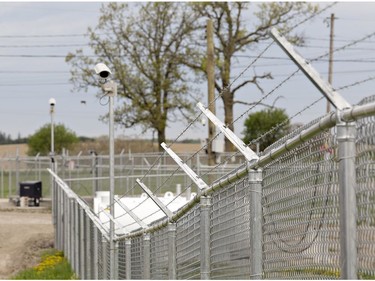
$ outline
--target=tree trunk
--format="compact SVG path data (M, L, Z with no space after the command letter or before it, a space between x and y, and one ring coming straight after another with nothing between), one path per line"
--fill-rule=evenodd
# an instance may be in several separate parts
M225 117L224 122L227 127L233 132L234 132L233 116L233 104L234 104L233 100L233 96L230 91L231 90L224 89L222 97L224 105L224 111ZM230 152L235 151L235 149L232 143L225 136L225 152Z
M159 152L163 152L164 150L161 146L160 144L164 142L164 143L166 142L165 129L161 129L159 130L158 128L157 132L158 136L158 146Z

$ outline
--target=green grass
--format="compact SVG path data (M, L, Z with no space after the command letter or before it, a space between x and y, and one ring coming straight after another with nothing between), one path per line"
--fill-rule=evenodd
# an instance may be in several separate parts
M277 279L281 278L282 279L290 277L298 277L312 279L340 279L340 270L336 269L325 268L321 268L317 266L318 267L312 268L308 268L310 267L305 268L297 269L296 268L279 271L280 274L278 278L276 273L276 279ZM375 276L370 274L364 273L360 270L357 272L358 278L358 279L363 280L375 280ZM269 278L266 273L265 279Z
M76 276L67 260L64 257L62 252L55 250L49 250L42 255L40 263L36 266L25 270L20 272L11 279L15 280L68 280L77 279Z

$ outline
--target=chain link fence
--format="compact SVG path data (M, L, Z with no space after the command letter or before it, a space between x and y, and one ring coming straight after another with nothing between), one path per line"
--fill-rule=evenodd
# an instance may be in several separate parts
M213 182L207 190L203 190L170 217L165 217L133 232L117 235L113 244L109 239L108 226L104 226L90 208L67 184L51 171L54 176L56 246L63 250L81 279L297 279L345 279L349 277L375 279L375 254L374 250L375 234L375 98L371 98L352 109L342 112L340 118L331 113L295 131L290 135L266 149L255 163L239 164L237 168ZM111 260L112 250L116 258ZM352 189L352 196L346 195Z

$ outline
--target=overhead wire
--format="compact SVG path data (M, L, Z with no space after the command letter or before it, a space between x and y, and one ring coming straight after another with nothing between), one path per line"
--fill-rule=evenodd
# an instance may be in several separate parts
M172 144L176 142L187 130L190 126L200 118L201 114L199 114L181 133L172 143ZM308 109L324 98L323 96L305 108L288 119L289 121L296 116L300 114L304 111ZM343 50L349 46L352 46L372 36L367 36L361 39L362 40L357 40L345 46L336 49L335 51ZM280 126L283 124L279 124L265 134L254 140L249 143L249 145L254 142L258 141L266 135L270 134ZM375 79L375 77L371 78L348 85L341 88L340 89L348 88L370 80ZM177 168L163 184L159 186L155 192L160 189L164 184L166 182L174 175L179 168ZM243 72L234 79L235 81L241 77L246 70L251 67L251 63ZM142 179L142 181L160 159L160 157L155 163L149 170ZM208 172L206 174L217 168L225 162L224 160ZM287 80L288 80L298 72L298 70L291 75ZM244 113L233 122L235 122L246 114ZM139 206L145 202L142 202L132 209L133 210ZM168 205L172 203L179 195L178 194ZM328 54L325 54L317 58L322 58ZM222 92L214 99L219 98ZM270 92L276 91L277 87ZM266 49L267 49L271 46L269 44ZM188 187L190 187L195 183L193 183ZM200 150L204 149L204 146ZM165 155L165 151L164 153L161 155ZM258 59L260 57L260 56L256 58ZM194 154L195 156L198 152ZM193 156L189 158L191 159L193 157ZM229 157L228 158L232 157L232 155ZM170 147L171 145L167 146ZM261 99L259 102L260 103ZM149 215L150 216L153 214Z
M88 35L86 34L47 34L43 35L39 34L40 35L0 35L0 38L46 38L67 37L85 37Z
M217 99L221 96L224 91L230 89L233 84L256 62L260 59L263 55L274 43L274 41L267 45L267 46L235 79L214 98L208 106L212 103L216 102ZM270 95L295 75L300 69L294 72L280 83L272 90L262 99L257 103L259 103ZM190 126L199 119L202 114L201 112L177 137L172 143L166 146L169 148L185 133ZM220 131L213 139L208 142L195 153L191 156L189 158L187 161L192 158L196 155L201 151L206 148L208 144L214 140L221 132ZM290 28L287 32L289 32L310 19L317 15L317 14L310 16L306 19L297 24ZM169 181L169 179L181 168L177 168L167 179L164 183L157 188L155 192L159 190L163 186L165 182ZM328 9L337 3L336 2L330 5L329 5L324 9L319 12L321 13ZM146 199L133 208L132 211L146 201ZM244 116L244 112L240 117L236 119L233 123ZM174 198L169 204L175 200ZM161 154L165 156L165 153Z
M248 145L249 145L253 144L257 142L261 139L270 134L274 131L280 127L284 125L296 116L301 114L303 112L310 108L317 103L326 98L323 96L318 99L309 105L307 106L302 110L293 115L292 117L278 124L273 128L269 131L262 135L256 139L251 141ZM341 90L356 86L363 83L370 81L375 79L375 75L374 77L370 77L366 79L358 81L342 87L335 89L337 90ZM208 174L211 172L216 169L221 165L226 162L234 156L235 156L240 152L237 152L227 157L220 163L215 166L209 171L204 174L200 175L203 176ZM193 185L193 182L191 185L187 187L184 191L180 193L180 195ZM174 201L179 195L178 194L168 205Z

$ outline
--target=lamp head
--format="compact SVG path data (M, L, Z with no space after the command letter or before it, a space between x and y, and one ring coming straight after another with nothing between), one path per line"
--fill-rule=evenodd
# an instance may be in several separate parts
M95 65L94 69L96 74L100 76L98 77L105 79L109 78L109 77L112 73L108 67L103 63L99 63Z
M56 102L57 101L53 98L50 98L49 101L50 106L55 106Z

